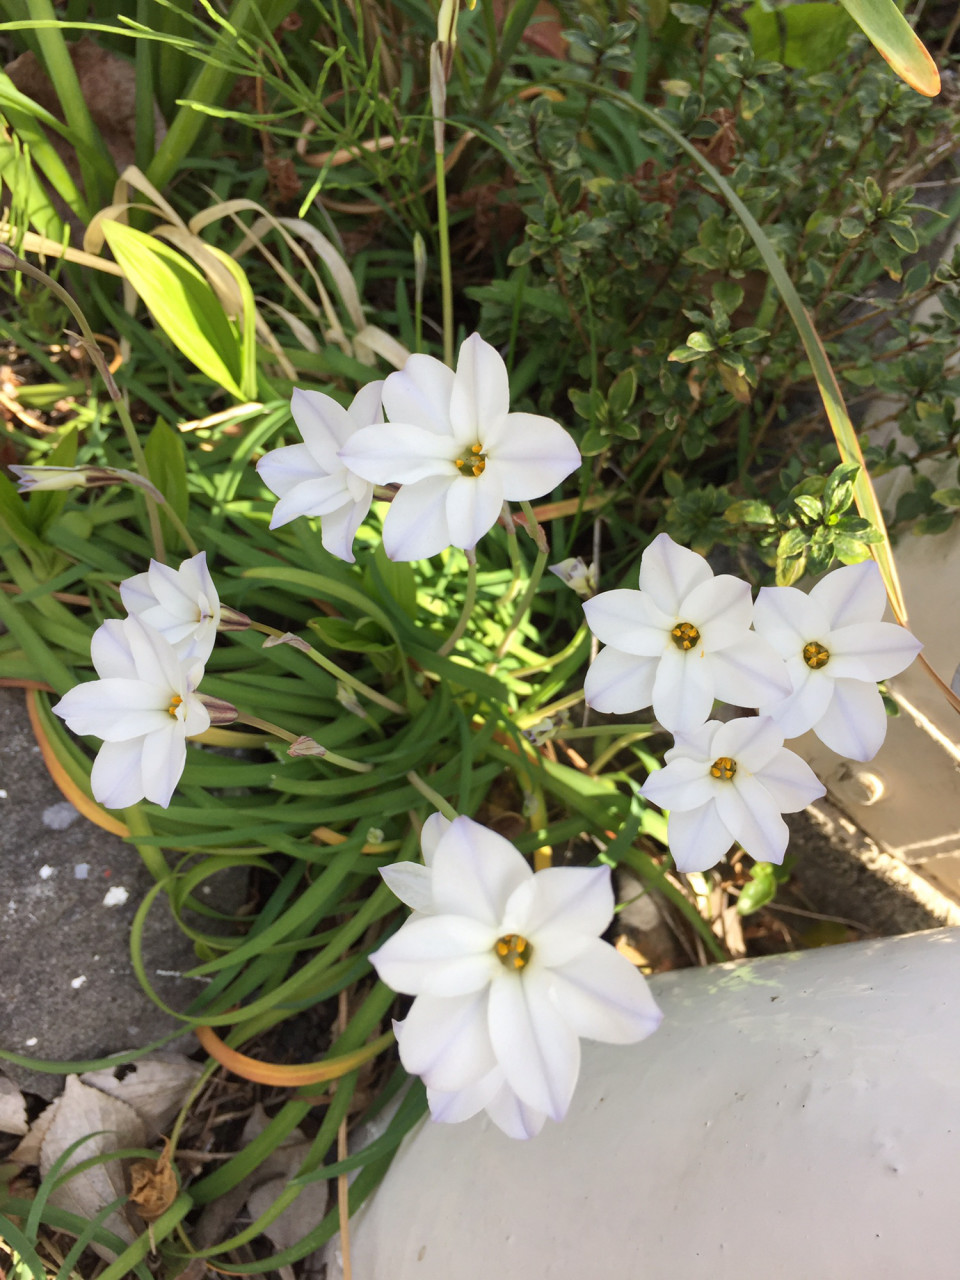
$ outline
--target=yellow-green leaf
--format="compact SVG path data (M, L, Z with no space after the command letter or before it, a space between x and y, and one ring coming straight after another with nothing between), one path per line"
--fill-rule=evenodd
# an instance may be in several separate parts
M893 0L841 0L843 6L898 76L919 93L929 97L936 96L940 91L941 85L939 72L929 52L910 26Z
M103 234L125 276L151 312L156 322L178 349L204 373L240 400L249 399L241 388L241 339L236 327L227 317L214 291L200 272L181 254L160 240L118 222L106 220L102 224Z

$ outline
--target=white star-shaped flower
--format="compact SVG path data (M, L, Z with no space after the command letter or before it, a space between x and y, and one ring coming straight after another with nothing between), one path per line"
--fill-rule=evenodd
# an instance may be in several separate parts
M676 745L665 753L665 767L649 776L641 789L642 796L668 811L668 844L679 871L703 871L716 864L736 841L753 859L780 864L790 836L781 814L800 811L826 791L805 761L783 746L783 735L771 718L752 716L725 723L710 721L678 739Z
M766 640L751 631L752 607L749 584L729 575L715 576L705 558L679 545L663 532L649 544L641 559L639 591L620 589L602 593L583 605L590 631L606 646L590 666L585 682L586 703L604 713L627 713L651 706L661 725L672 732L687 732L704 723L716 698L740 707L757 707L789 692L789 679L783 661Z
M139 616L144 623L158 631L171 643L182 660L193 658L205 663L213 649L221 614L218 592L207 566L205 551L182 562L177 570L151 559L148 571L120 582L120 594L127 613Z
M353 564L352 544L357 530L368 512L373 498L373 486L345 465L338 453L360 429L383 421L381 401L382 380L361 387L347 410L326 394L296 388L291 401L291 413L305 443L283 447L266 453L257 464L257 471L266 486L279 497L270 522L270 529L277 528L300 516L321 517L321 541L327 552Z
M401 484L384 522L384 547L391 560L413 560L429 557L452 545L468 551L498 520L504 501L528 500L544 496L580 465L580 454L572 438L560 424L539 415L509 412L509 385L506 365L495 349L474 333L462 343L455 373L431 356L415 354L383 383L383 403L390 424L357 432L339 453L348 469L376 484Z
M99 679L72 688L52 708L75 734L96 736L104 740L91 771L91 787L95 800L109 808L125 808L145 798L166 808L186 763L186 740L207 730L211 718L195 690L204 672L201 660L182 660L165 637L133 615L122 620L108 620L97 629L91 641L91 657Z
M383 871L385 880L415 913L370 959L382 979L395 990L417 996L397 1035L404 1068L423 1077L435 1119L462 1120L484 1108L512 1136L533 1136L547 1115L558 1121L566 1114L579 1072L580 1036L613 1043L636 1043L654 1030L662 1017L639 971L599 936L612 918L614 904L609 868L550 868L535 874L510 842L463 816L451 823L436 817L425 824L423 844L427 867L404 863Z
M755 606L755 628L785 660L792 683L792 694L760 705L763 712L774 718L788 739L812 729L824 744L841 755L861 762L873 759L884 740L887 718L876 682L901 673L913 660L923 646L905 627L881 621L887 598L879 568L873 560L839 568L826 575L806 594L794 587L762 588Z

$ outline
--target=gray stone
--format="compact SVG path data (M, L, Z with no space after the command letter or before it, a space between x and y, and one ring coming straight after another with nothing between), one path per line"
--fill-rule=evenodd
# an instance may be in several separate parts
M86 1060L143 1046L177 1029L180 1022L162 1011L141 989L130 960L130 927L137 908L154 882L133 846L90 823L67 803L48 775L30 727L21 691L0 689L0 963L0 1049L49 1061ZM173 921L164 896L159 895L148 917L144 938L145 971L158 996L174 1009L186 1009L200 989L200 980L178 976L197 963L193 945ZM29 1070L0 1059L0 1068L22 1087L50 1099L61 1091L62 1076ZM181 1045L188 1053L197 1043L189 1032ZM236 898L237 880L227 890Z

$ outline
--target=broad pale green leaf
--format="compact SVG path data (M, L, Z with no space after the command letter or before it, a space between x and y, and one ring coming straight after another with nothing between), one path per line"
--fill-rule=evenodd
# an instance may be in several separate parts
M155 238L115 221L105 221L102 225L105 238L124 274L150 311L156 322L180 351L211 379L222 386L238 399L245 399L241 386L241 337L227 316L213 290L201 273L179 252Z
M845 51L847 39L854 29L851 19L835 3L819 2L790 4L771 11L758 1L743 12L749 28L755 56L760 59L778 61L789 67L801 69L814 73L825 70Z
M929 52L914 32L893 0L841 0L843 6L895 72L911 87L925 96L934 97L940 92L941 85L939 72Z

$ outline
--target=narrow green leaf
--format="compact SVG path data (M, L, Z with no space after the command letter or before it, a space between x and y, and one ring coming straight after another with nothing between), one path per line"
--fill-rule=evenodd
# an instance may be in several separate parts
M941 87L939 72L931 56L922 42L909 25L894 0L841 0L842 5L899 77L919 93L929 97L937 96Z

